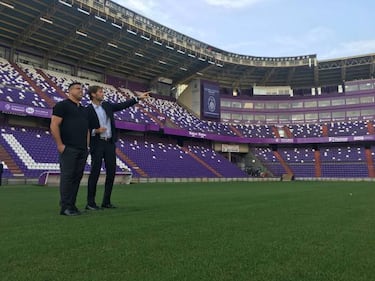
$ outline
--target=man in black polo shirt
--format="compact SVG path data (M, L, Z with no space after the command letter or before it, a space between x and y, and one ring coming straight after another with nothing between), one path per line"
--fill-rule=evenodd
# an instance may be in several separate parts
M68 99L59 102L54 106L51 121L50 129L56 143L59 154L60 170L60 197L61 215L72 216L79 215L80 213L75 204L80 182L82 178L88 154L88 150L89 136L87 110L80 103L83 95L83 91L81 83L75 82L68 86Z
M0 165L0 187L2 184L2 176L4 168L3 162L1 160Z

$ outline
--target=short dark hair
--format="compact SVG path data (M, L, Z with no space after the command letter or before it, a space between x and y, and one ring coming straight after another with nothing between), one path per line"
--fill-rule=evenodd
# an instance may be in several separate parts
M90 100L94 99L92 98L92 94L96 93L97 92L101 89L103 89L102 87L95 85L93 86L89 86L87 92L90 98Z
M82 83L78 82L72 82L70 85L69 83L68 90L72 89L70 88L76 85L78 85L82 86Z

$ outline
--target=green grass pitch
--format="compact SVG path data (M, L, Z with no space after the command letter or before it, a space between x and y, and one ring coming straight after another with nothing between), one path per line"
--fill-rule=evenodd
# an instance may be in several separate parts
M59 196L58 188L33 186L0 186L0 280L5 281L105 281L110 280L117 281L169 281L197 280L218 281L224 280L243 281L362 281L375 279L375 187L373 182L296 182L167 183L137 184L114 187L112 202L119 207L113 210L89 211L78 217L60 217L58 204ZM76 205L82 210L85 205L86 189L81 187ZM100 204L103 190L100 186L97 197Z

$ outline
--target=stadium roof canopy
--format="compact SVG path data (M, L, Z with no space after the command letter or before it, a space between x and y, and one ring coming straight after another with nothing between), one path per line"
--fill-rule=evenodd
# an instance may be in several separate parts
M10 49L11 56L16 51L29 52L43 57L45 62L51 60L68 62L76 67L96 69L109 74L117 73L127 78L135 78L150 81L160 77L172 80L174 85L196 78L218 82L224 87L277 86L310 87L341 84L345 81L373 78L375 71L375 54L322 61L318 61L316 55L306 55L291 57L254 57L226 52L172 30L138 14L109 0L0 0L0 44Z

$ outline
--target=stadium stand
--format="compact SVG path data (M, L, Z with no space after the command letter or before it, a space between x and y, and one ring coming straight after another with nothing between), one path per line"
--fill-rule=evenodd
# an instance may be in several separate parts
M322 172L322 177L368 177L369 175L366 160L364 147L356 146L347 146L345 147L334 147L324 148L321 150Z
M272 131L271 126L265 125L258 125L238 124L233 124L232 126L241 132L242 136L250 138L274 138L275 136Z
M135 138L126 139L120 139L118 148L133 167L128 167L122 160L118 159L118 171L125 169L132 169L134 177L141 177L145 175L149 177L178 177L182 178L203 177L245 177L246 174L210 148L193 144L186 147L181 147L175 143L161 141L156 138L151 142ZM229 124L201 120L173 101L160 98L152 98L153 100L140 106L129 112L127 116L124 112L116 115L116 119L139 123L155 123L155 119L161 121L165 127L165 121L169 120L176 126L183 129L225 135L249 138L275 138L275 131L267 125ZM58 156L48 130L42 130L34 128L11 127L2 129L1 142L3 146L13 158L25 177L37 178L44 171L58 171ZM118 102L134 96L134 92L129 89L121 88L117 89L110 85L47 70L38 70L31 66L24 64L19 64L20 69L44 92L56 102L62 99L61 92L65 92L68 84L74 81L81 81L86 87L93 83L101 85L105 89L106 97L109 101ZM368 177L369 175L363 147L334 147L320 150L321 159L320 176L325 177ZM22 77L21 73L3 58L1 71L3 84L1 89L2 99L8 102L44 107L49 107ZM315 124L297 124L288 126L293 138L301 138L322 137L323 126L327 127L327 136L364 136L370 134L368 121L361 120L345 122L332 122L324 125ZM313 148L279 148L280 155L296 177L317 177L317 170ZM287 172L283 166L270 148L260 148L253 149L254 153L272 175L278 177ZM40 73L44 73L59 89L54 88ZM6 168L4 176L9 177L15 176ZM86 96L83 101L86 105L89 101ZM47 153L40 153L41 146ZM88 164L85 171L89 171Z
M290 125L289 128L292 133L294 137L301 138L317 137L321 137L322 135L322 126L318 124L308 124L304 125L296 124L294 125Z
M331 123L327 125L328 129L328 135L331 136L361 136L368 135L370 134L368 129L367 124L368 121L361 120L359 121L347 122L343 122Z

